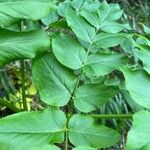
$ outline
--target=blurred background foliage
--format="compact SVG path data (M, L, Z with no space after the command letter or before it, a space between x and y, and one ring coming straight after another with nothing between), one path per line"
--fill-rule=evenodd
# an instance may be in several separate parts
M17 61L8 65L4 68L0 68L0 117L4 117L4 116L12 114L19 111L23 108L22 105L21 79L21 72L20 63L21 62ZM124 11L122 18L122 21L130 24L131 28L132 28L132 32L143 34L145 34L144 30L146 30L148 26L149 28L150 26L150 0L106 0L110 3L112 2L119 3L121 7ZM115 113L113 114L131 113L135 112L142 109L144 109L132 102L130 95L124 90L122 90L118 95L114 97L112 101L110 101L101 108L100 109L95 112L97 113L108 114ZM30 60L25 60L25 72L26 76L25 79L26 97L28 104L28 109L31 110L38 110L42 109L45 105L40 100L36 90L32 82L31 64ZM110 150L120 150L124 149L125 141L126 134L129 129L131 126L131 120L118 120L114 119L112 120L98 120L99 123L99 121L112 127L116 129L122 133L122 140L119 144L115 145L116 146L108 149ZM28 23L28 27L33 29L32 27L33 23ZM33 24L35 25L36 23L36 28L40 28L38 27L39 22L37 22ZM15 30L17 30L17 27L15 27ZM118 83L114 83L112 84L116 84Z

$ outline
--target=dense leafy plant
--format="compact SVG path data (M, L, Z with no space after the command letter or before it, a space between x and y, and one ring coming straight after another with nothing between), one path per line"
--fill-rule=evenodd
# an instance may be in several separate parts
M131 107L136 108L135 112L141 110L133 116L133 126L129 132L127 139L126 150L146 150L150 149L150 142L149 138L150 132L150 112L148 111L150 107L150 60L150 49L149 32L144 36L132 33L128 24L124 24L119 20L123 13L118 4L109 4L105 1L101 2L97 0L67 0L63 2L55 2L51 0L0 0L0 65L1 67L15 60L21 60L23 68L24 59L32 59L32 70L34 83L39 92L41 100L48 106L42 111L22 112L0 119L0 150L18 150L22 149L35 150L55 150L60 149L53 144L64 143L64 150L69 149L69 142L74 148L74 150L94 150L100 148L107 148L119 142L121 138L119 131L112 129L111 125L100 124L94 119L111 119L115 118L124 119L131 118L133 114L96 114L96 110L104 106L110 99L119 94L126 95L130 101L127 101ZM24 94L23 99L24 111L27 107ZM22 70L22 77L24 77L24 70ZM23 93L25 88L23 84ZM14 109L13 105L9 106Z

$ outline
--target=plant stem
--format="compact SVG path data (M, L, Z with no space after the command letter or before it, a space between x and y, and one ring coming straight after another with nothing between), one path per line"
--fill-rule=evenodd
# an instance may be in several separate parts
M133 114L89 114L91 117L99 119L131 119L133 116Z
M23 106L23 110L28 111L28 108L26 99L26 95L25 90L26 92L25 85L25 64L24 60L22 60L20 61L21 67L21 83L22 97ZM23 21L19 24L20 28L20 32L22 32L24 30L24 26Z
M1 97L0 99L0 103L5 106L7 106L7 108L8 108L14 112L20 112L20 109L19 109L10 102L10 101L2 99Z
M28 110L26 98L25 89L25 67L24 60L21 60L21 81L22 95L23 108L26 112Z
M67 116L66 128L65 137L64 150L68 150L68 124L71 117L71 115L69 113Z
M64 145L65 149L66 150L68 150L68 131L66 131L65 136L65 147Z

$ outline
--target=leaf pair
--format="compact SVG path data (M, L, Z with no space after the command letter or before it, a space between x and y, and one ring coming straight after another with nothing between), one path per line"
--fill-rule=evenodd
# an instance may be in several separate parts
M42 100L47 103L54 106L62 106L66 105L71 98L77 83L77 78L73 73L73 71L61 65L56 59L53 54L49 53L47 53L33 60L33 78L34 82L40 93L41 97ZM73 98L75 105L80 111L85 112L89 112L94 110L101 106L112 97L118 93L118 88L113 87L111 86L91 84L84 84L86 85L79 86L79 87L75 93L75 97Z
M107 74L111 72L115 69L120 67L121 65L126 63L127 61L125 55L116 53L105 54L105 53L98 54L94 54L87 56L86 52L82 45L74 38L70 36L63 34L59 34L52 38L52 45L53 51L55 55L59 62L68 67L72 69L78 69L83 68L85 71L85 73L90 74L94 76L99 76ZM121 37L120 39L121 35L124 39L127 35L125 34L118 34L116 38L117 38L115 42L114 40L114 44L113 41L108 44L106 43L110 41L108 40L114 38L115 41L115 37L113 35L109 35L106 33L104 33L97 36L101 36L100 37L94 41L93 45L97 46L99 48L105 47L105 43L108 46L110 44L114 46L114 45L118 45L118 42L123 40Z
M54 109L55 108L51 108L46 109L42 112L26 112L20 113L7 117L4 118L0 120L0 146L1 150L5 149L10 146L12 150L27 149L31 149L36 150L36 147L41 147L39 146L44 145L43 150L45 150L44 147L48 147L46 145L56 143L62 143L64 139L64 132L68 132L69 136L69 139L72 144L76 146L81 145L89 146L97 148L106 147L108 147L114 144L118 141L120 137L118 133L115 131L102 125L98 125L94 124L94 120L90 117L86 116L76 115L72 116L68 124L68 126L66 129L66 119L65 115L62 111Z

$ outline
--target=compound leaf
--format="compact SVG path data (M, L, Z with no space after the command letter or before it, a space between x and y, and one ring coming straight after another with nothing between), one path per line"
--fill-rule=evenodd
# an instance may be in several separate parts
M140 46L140 50L135 51L137 52L137 56L141 61L142 59L144 69L150 74L150 60L149 62L150 54L150 47L146 46Z

